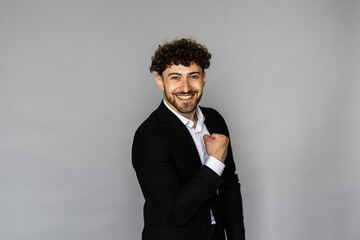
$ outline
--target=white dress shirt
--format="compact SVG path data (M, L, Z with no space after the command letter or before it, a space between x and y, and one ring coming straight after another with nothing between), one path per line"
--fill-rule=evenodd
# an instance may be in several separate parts
M205 125L205 118L198 106L196 108L196 114L198 119L195 129L194 126L194 122L178 113L170 107L164 99L163 101L165 105L170 111L176 115L187 128L192 137L195 144L201 161L203 165L205 165L211 169L220 176L226 166L220 161L214 157L208 155L206 149L205 144L203 138L204 135L210 135L208 130ZM211 223L214 224L216 223L213 215L210 209L211 215Z

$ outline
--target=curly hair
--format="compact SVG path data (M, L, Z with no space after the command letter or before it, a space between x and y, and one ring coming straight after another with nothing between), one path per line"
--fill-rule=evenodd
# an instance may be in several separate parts
M150 72L156 71L160 76L164 70L172 65L179 65L190 66L191 63L195 63L201 67L203 71L209 67L210 65L211 54L210 54L205 46L200 44L193 40L183 38L185 39L173 40L172 42L168 42L158 47L151 59L152 61L150 68Z

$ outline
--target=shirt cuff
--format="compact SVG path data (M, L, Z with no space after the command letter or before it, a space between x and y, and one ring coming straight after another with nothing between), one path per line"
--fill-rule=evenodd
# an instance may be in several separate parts
M214 157L212 156L208 156L208 158L206 160L204 165L206 165L208 167L220 176L221 176L222 173L225 167L225 165L220 161Z

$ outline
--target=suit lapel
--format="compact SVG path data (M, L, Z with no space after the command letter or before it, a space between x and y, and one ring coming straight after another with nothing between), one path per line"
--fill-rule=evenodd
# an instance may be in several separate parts
M205 118L205 122L204 122L210 134L215 133L219 133L221 132L218 125L215 120L209 113L206 108L200 107L203 114Z
M157 116L160 121L164 127L164 129L169 134L170 138L177 148L181 150L181 153L185 155L186 157L196 168L201 167L201 161L194 142L192 137L187 128L180 120L177 116L172 113L164 104L162 101L157 111Z

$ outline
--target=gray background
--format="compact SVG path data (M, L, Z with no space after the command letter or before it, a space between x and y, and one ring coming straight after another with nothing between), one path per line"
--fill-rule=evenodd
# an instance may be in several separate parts
M0 0L0 240L91 240L140 239L142 226L142 210L143 198L131 165L130 151L134 132L139 125L160 103L163 93L155 86L154 74L149 73L150 58L159 43L178 37L192 37L208 47L213 56L201 105L217 108L226 119L232 135L232 141L238 171L242 184L247 240L360 240L360 178L358 174L360 167L360 113L360 54L360 1L291 0L215 1L124 0L120 1L8 1Z

